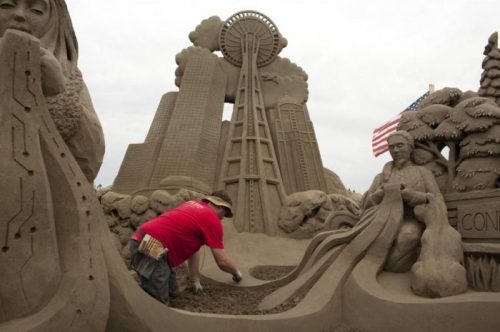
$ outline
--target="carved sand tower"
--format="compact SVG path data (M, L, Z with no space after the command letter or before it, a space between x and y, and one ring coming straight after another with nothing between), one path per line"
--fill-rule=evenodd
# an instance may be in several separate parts
M219 141L226 83L226 78L219 65L216 56L191 56L186 66L179 92L168 94L163 98L145 142L141 144L130 145L120 171L113 184L114 190L123 193L130 193L139 191L148 192L153 189L175 187L179 189L173 182L182 182L182 187L206 193L213 187L216 169L216 159Z
M279 52L279 43L280 37L278 29L270 19L260 13L252 11L244 11L235 14L226 21L220 33L220 44L221 50L227 60L233 64L241 68L235 103L229 130L228 140L225 150L221 170L221 187L227 190L232 197L237 197L235 202L236 213L234 222L237 229L241 231L260 232L275 235L277 215L284 200L285 194L265 112L258 67L271 63Z
M277 137L277 146L276 148L284 184L288 194L303 191L318 189L325 192L327 191L322 162L313 126L305 105L297 102L292 98L286 97L280 100L278 104L277 120L275 122L275 129Z

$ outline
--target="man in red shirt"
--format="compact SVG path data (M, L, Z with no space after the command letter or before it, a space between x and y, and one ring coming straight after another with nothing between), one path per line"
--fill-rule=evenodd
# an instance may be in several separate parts
M241 281L242 277L241 273L232 262L224 251L222 219L226 217L232 217L231 199L225 191L216 191L201 200L192 200L184 203L141 225L132 236L130 246L132 254L131 265L140 277L141 287L152 296L164 303L169 303L169 293L175 292L177 285L174 268L187 260L190 277L195 292L201 291L199 268L199 250L201 246L206 245L210 247L216 263L221 270L231 274L235 282Z

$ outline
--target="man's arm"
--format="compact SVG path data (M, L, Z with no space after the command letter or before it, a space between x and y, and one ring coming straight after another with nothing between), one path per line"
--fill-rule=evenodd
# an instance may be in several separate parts
M370 187L364 195L363 198L362 205L363 209L367 209L375 205L377 205L382 201L384 192L381 188L382 184L382 174L378 174L374 179Z
M196 253L191 256L188 260L188 266L190 277L191 283L192 281L193 290L196 294L197 293L203 290L203 286L202 288L200 281L199 268L199 261L200 251L197 251Z
M241 273L236 267L230 259L226 253L224 249L218 249L212 248L212 253L216 263L221 270L225 272L229 273L233 276L233 280L237 282L241 281Z
M433 194L441 199L444 199L438 185L435 177L433 173L428 169L423 166L418 170L420 170L425 186L427 194L428 193L429 193Z
M192 280L199 280L199 264L200 258L199 260L200 255L200 251L197 251L196 253L191 256L188 260L188 266L190 278Z

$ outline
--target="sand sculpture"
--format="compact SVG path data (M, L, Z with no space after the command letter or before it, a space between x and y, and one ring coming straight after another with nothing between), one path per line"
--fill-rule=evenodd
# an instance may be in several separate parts
M214 188L225 188L234 198L236 211L234 221L240 231L259 232L271 235L291 231L289 227L280 228L277 220L287 195L312 190L349 195L336 175L324 170L307 108L307 74L299 67L278 55L287 43L271 20L260 13L247 11L236 14L225 22L214 16L202 22L189 36L194 45L177 54L176 84L180 87L179 92L170 92L164 95L144 143L130 145L113 186L113 191L131 195L142 194L149 195L156 189L166 190L173 194L181 188L203 193L209 192ZM224 102L235 104L230 123L221 121ZM309 237L324 227L309 227ZM212 52L221 50L223 58Z
M102 252L95 227L101 212L89 181L93 180L100 166L104 149L101 129L76 64L78 54L76 41L65 3L56 0L33 2L25 1L9 2L2 5L1 44L1 142L0 182L2 195L0 232L2 236L0 295L0 321L5 331L66 329L70 327L78 329L104 329L105 325L102 312L107 312L109 305L108 281Z
M101 166L104 153L104 137L100 123L92 104L90 96L80 71L77 66L78 56L78 45L65 3L60 0L52 0L48 1L41 1L43 9L47 8L45 21L41 27L29 26L32 34L40 40L41 48L46 53L42 55L42 75L45 74L43 58L50 56L60 64L64 78L62 91L57 91L57 87L48 88L42 83L42 87L46 100L47 106L58 130L88 180L92 182L96 176ZM16 23L23 26L26 22Z
M0 53L2 70L0 129L1 164L0 179L2 194L0 233L2 238L0 289L0 327L2 331L104 330L109 306L108 279L96 225L104 220L93 190L55 125L42 91L43 76L41 66L43 54L39 40L28 33L16 30L6 30L1 39Z
M481 243L462 242L464 228L457 227L457 217L471 226L471 206L480 200L494 205L494 194L476 191L487 187L481 184L481 178L467 181L476 185L474 194L464 206L464 196L452 196L460 187L460 163L468 158L462 158L459 137L452 133L440 138L428 134L442 122L456 121L445 111L465 100L477 97L475 93L446 88L431 95L419 111L406 115L401 124L416 142L411 167L402 171L405 188L401 188L401 183L390 181L394 166L391 162L375 180L371 189L367 194L362 212L352 204L342 229L321 233L312 239L302 259L293 271L283 278L258 287L272 287L276 290L264 298L258 307L259 311L270 313L263 316L241 316L231 320L231 330L245 329L251 324L253 328L272 331L288 325L309 330L326 330L350 326L369 331L402 330L462 330L477 329L492 330L500 324L494 313L499 309L499 299L496 293L474 293L466 289L495 290L497 249L495 240ZM292 193L287 198L278 219L282 229L292 232L304 228L328 229L330 204L335 201L321 190ZM194 315L188 320L156 307L158 311L175 318L179 329L195 328L197 323ZM203 321L218 330L225 330L225 316L205 315ZM150 323L145 320L139 323L135 320L125 322L154 330L157 323ZM128 311L131 316L142 317L149 314L134 306ZM408 236L406 224L411 230L416 223L407 220L417 220L421 223L412 236ZM492 116L490 112L478 110L471 119ZM469 312L471 302L481 307L479 316ZM393 284L402 285L416 296L391 288ZM446 159L442 150L445 145L454 149ZM261 75L262 82L269 82L276 78L271 75ZM199 28L190 37L206 34L206 30ZM216 47L212 38L210 43L198 42L212 48ZM289 308L290 301L295 303L290 310L280 313L281 308ZM486 100L470 104L474 106L490 102ZM212 18L207 21L217 26L217 19ZM463 130L467 127L461 123L456 130ZM483 120L477 127L485 129ZM495 184L490 181L489 188L496 188ZM120 280L122 286L131 281ZM420 122L426 123L430 128L424 127ZM277 160L281 160L278 148ZM344 201L343 208L350 206ZM316 320L322 316L321 324ZM468 205L465 210L457 211Z
M453 295L464 292L467 288L467 284L463 262L463 253L458 232L449 225L444 200L433 175L427 168L414 165L410 157L414 147L413 137L405 131L397 131L390 136L388 140L389 147L393 161L385 165L383 171L374 180L365 197L364 215L369 213L368 208L379 204L385 194L385 186L390 185L399 185L401 198L404 203L403 215L400 221L401 222L385 261L384 267L385 271L400 272L412 271L412 289L417 294L430 297L439 297Z
M48 78L42 81L42 88L50 114L57 128L88 180L92 182L96 176L102 163L104 152L104 139L101 126L92 104L90 96L77 66L78 54L78 45L64 1L56 0L40 1L40 4L35 4L36 9L43 11L42 19L38 20L28 17L18 17L14 14L8 14L10 22L2 22L2 35L8 27L14 26L24 31L30 31L32 35L39 39L42 52L42 77ZM65 79L56 83L50 79L52 74L48 69L49 62L55 62ZM48 80L53 82L47 84Z
M274 289L258 305L260 314L244 315L200 314L169 308L143 292L126 267L110 229L129 228L183 200L197 197L205 184L202 170L189 174L169 174L163 179L160 171L174 161L164 160L148 169L148 175L140 180L137 194L102 192L99 198L109 215L105 217L82 164L64 142L64 134L50 110L46 96L61 90L61 86L48 84L39 35L8 29L0 40L1 76L0 138L1 160L0 182L5 203L0 206L0 227L4 240L0 254L0 331L163 331L166 326L175 331L280 331L289 327L299 331L443 331L496 331L500 325L500 302L498 272L498 228L494 217L498 200L497 184L491 178L495 172L494 161L485 171L477 165L497 158L495 129L498 107L491 98L447 88L430 96L420 110L405 118L401 125L415 141L415 150L408 165L397 169L397 160L387 165L376 179L360 211L356 201L307 188L288 196L289 203L299 211L295 215L309 216L320 224L335 223L326 212L337 204L356 221L345 221L341 228L320 233L307 242L302 257L291 272L277 280L254 284L249 272L241 285L251 290ZM184 69L178 71L182 86L194 88L195 83L184 79L196 77L196 68L203 69L208 82L247 82L240 77L260 69L263 86L289 80L303 86L304 76L288 77L279 74L281 69L293 67L287 60L270 62L267 66L276 66L274 75L270 67L258 67L259 61L246 50L253 49L258 54L258 39L245 37L242 45L253 46L230 58L248 65L243 69L210 53L220 45L212 32L213 27L230 29L239 19L254 20L274 32L274 24L260 13L237 13L225 23L216 18L207 19L190 36L195 42L194 61L188 56ZM220 133L210 137L234 143L217 145L217 160L210 165L240 163L245 159L268 165L263 171L280 171L274 165L288 158L290 145L297 149L311 143L311 136L290 132L282 136L285 148L267 156L261 155L263 146L274 146L273 135L263 109L270 99L257 97L254 104L234 103L240 111L228 126L213 120ZM249 263L252 253L264 252L280 261L289 260L295 251L282 250L297 240L235 230L230 233L237 245L254 245L258 242L264 247L244 252ZM393 273L397 269L388 256L393 256L407 218L415 218L425 224L418 256L413 245L408 255L418 260L403 265L411 272ZM236 173L232 178L223 173L216 179L223 184L237 183L238 189L252 187L252 181L266 180L267 188L256 196L256 204L266 191L300 187L314 182L311 176L287 185L266 176L273 173ZM273 91L278 111L285 110L284 114L275 114L276 137L293 128L292 117L299 116L307 123L306 108L296 109L303 100L291 102L289 96ZM165 123L161 122L151 128L145 143L134 148L145 157L165 149ZM172 114L181 92L164 95L157 117L182 123L180 114ZM53 0L44 3L71 27L64 2ZM239 101L237 93L247 93L248 86L265 97L265 90L248 83L237 90L224 89L225 97ZM256 146L254 158L233 156L236 143ZM215 62L237 74L222 79ZM219 101L218 83L204 92ZM205 97L193 102L195 111L203 113ZM286 43L279 35L271 34L281 44L270 52L277 54ZM197 133L188 138L193 144L203 145ZM393 174L403 173L404 184L393 179ZM450 146L450 156L444 159L442 147ZM161 183L148 184L154 173ZM117 230L123 243L128 236ZM248 130L257 130L260 135L248 135ZM134 161L131 154L125 160ZM127 165L120 172L128 172ZM447 211L449 225L444 218Z
M320 231L326 231L341 228L342 226L351 227L359 220L360 204L355 200L343 195L335 194L328 195L322 191L316 190L293 193L287 197L278 217L278 224L285 232L294 237L309 236Z

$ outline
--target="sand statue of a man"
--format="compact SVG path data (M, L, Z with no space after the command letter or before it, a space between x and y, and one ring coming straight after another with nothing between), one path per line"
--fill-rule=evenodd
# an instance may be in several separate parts
M95 112L87 89L77 66L78 52L78 46L68 11L64 0L0 0L0 36L3 36L7 29L15 29L27 32L40 40L42 87L52 117L58 130L65 141L88 180L92 182L96 176L102 163L104 152L104 139L101 125Z
M413 164L411 157L414 147L413 137L406 131L397 131L389 136L388 141L389 150L393 161L386 164L381 174L377 175L365 197L364 206L367 209L380 203L384 195L384 186L399 184L403 206L403 215L398 232L385 262L384 269L391 272L401 272L412 271L412 288L416 294L432 297L446 296L464 292L467 288L467 284L463 264L463 251L459 233L448 224L447 212L443 197L432 173L424 167Z
M408 271L415 262L418 257L420 244L420 239L424 230L424 226L423 221L418 221L413 210L414 207L428 202L429 193L441 199L443 199L432 173L424 167L414 165L411 160L411 154L414 148L414 142L412 136L405 131L398 131L389 136L388 141L389 151L393 160L385 165L382 172L376 176L366 196L364 207L367 208L380 203L383 196L383 186L389 183L397 183L401 184L401 194L405 204L403 221L400 228L397 238L386 261L385 269L394 272L403 272Z
M376 176L371 187L364 196L363 207L359 220L352 228L320 233L311 241L302 260L294 276L304 276L303 269L310 268L323 255L322 259L332 259L331 264L326 273L330 273L331 287L337 289L343 286L348 274L352 273L352 282L361 288L373 286L375 281L369 282L384 270L391 272L411 272L410 287L416 295L434 298L454 295L467 291L466 271L463 265L463 251L460 234L449 225L445 202L432 173L424 167L413 164L411 157L414 147L413 137L407 131L397 131L389 136L388 145L393 160L385 165L383 171ZM290 298L290 292L279 290L266 297L260 304L259 309L270 309ZM293 281L299 284L304 281L297 278Z

